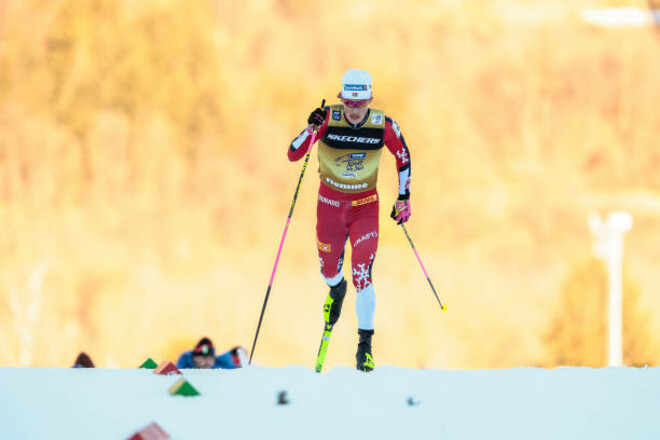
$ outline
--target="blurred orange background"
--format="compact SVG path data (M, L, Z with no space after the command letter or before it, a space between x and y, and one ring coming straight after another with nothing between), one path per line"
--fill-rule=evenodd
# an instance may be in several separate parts
M250 349L301 164L287 162L286 149L323 97L333 104L346 68L364 68L374 76L374 107L383 109L400 123L412 157L412 219L407 227L447 311L442 314L404 234L387 216L398 189L394 158L384 153L380 171L381 217L379 250L374 268L377 305L374 350L376 363L429 368L500 368L526 365L605 364L605 271L592 255L593 239L586 222L589 214L627 209L635 223L625 239L625 364L657 364L660 360L660 138L660 31L653 26L605 28L583 22L581 9L620 6L648 8L647 1L550 0L400 1L207 0L3 0L0 9L0 366L69 366L83 349L102 367L135 367L148 357L173 360L202 336L210 336L220 351L240 344ZM254 357L261 366L314 365L322 328L322 305L328 290L320 276L315 244L316 160L313 156L303 182L270 297ZM335 332L325 366L353 365L357 340L353 288Z

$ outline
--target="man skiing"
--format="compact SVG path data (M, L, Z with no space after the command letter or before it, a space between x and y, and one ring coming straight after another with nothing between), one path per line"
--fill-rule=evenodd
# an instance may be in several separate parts
M345 245L349 238L352 246L352 282L356 290L356 306L359 340L356 356L357 368L363 371L373 371L372 337L374 333L375 296L372 280L372 268L378 246L379 198L376 186L380 157L384 145L395 157L399 180L398 197L394 204L391 216L399 225L410 219L410 154L397 123L383 112L369 107L373 97L371 76L364 70L350 69L342 76L341 103L314 109L307 120L309 126L291 143L288 153L289 160L298 161L310 150L313 130L317 132L320 182L317 207L317 244L322 276L330 288L324 307L325 326L331 328L339 318L347 286L342 270Z

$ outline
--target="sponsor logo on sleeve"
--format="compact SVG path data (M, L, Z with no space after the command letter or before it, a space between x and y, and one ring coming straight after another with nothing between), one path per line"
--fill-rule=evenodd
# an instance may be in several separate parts
M307 138L309 134L307 130L304 130L291 144L294 150L297 150L303 143Z
M401 132L397 122L393 120L392 121L392 127L394 131L398 138L401 138Z

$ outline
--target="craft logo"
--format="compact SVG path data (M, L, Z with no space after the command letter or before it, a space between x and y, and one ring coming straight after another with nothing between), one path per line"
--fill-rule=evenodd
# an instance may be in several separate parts
M371 238L375 238L378 237L378 233L374 231L373 231L364 235L357 239L353 245L353 249L354 248L359 244L362 242Z

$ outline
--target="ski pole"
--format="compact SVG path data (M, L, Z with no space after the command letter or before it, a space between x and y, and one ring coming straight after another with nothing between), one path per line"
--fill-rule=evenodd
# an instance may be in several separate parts
M441 302L431 281L426 270L416 249L410 237L404 224L400 224L415 254L420 265L435 296L443 312L446 311L446 307Z
M299 191L309 160L311 150L316 140L317 131L313 131L308 152L306 153L302 169L290 208L288 216L279 246L274 265L265 297L259 320L250 355L248 364L251 364L255 349L260 329L271 289L273 284L274 278L287 233L297 199ZM325 104L325 99L322 100L321 108L324 108Z

